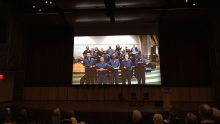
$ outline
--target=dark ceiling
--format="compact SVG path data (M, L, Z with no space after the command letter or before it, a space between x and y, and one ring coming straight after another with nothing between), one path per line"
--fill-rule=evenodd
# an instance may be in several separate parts
M18 5L22 11L23 15L23 21L31 23L59 24L61 23L76 24L92 23L90 24L99 23L145 23L157 23L162 20L177 21L188 21L206 19L212 16L215 11L213 8L215 4L205 4L203 0L150 0L89 0L28 0L24 0Z
M216 5L215 0L211 2L206 3L206 0L20 0L16 3L11 3L4 0L0 5L0 9L2 10L0 13L2 18L5 14L1 12L3 12L13 10L17 13L20 20L25 24L38 25L36 24L55 25L70 24L70 25L93 24L125 23L131 24L136 23L158 23L162 21L177 22L183 22L196 21L207 20L211 19L215 16L216 12Z

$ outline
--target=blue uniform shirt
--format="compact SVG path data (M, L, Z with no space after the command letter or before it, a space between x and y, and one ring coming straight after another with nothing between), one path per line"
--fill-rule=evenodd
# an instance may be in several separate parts
M114 68L118 68L120 66L120 62L117 60L112 60L110 63L110 65Z
M106 56L102 56L104 57L104 61L105 63L109 63L110 59L110 56L107 54Z
M107 69L108 65L108 64L104 62L105 63L98 63L97 66L99 68Z
M108 49L108 55L110 55L111 56L113 52L113 50L112 49Z
M144 58L138 58L135 60L135 64L138 64L136 63L140 62L144 64L146 64L146 62Z
M133 65L131 60L125 61L125 59L122 63L123 68L124 67L131 68Z
M83 63L84 66L91 66L95 65L95 62L94 61L90 59L91 60L85 59Z

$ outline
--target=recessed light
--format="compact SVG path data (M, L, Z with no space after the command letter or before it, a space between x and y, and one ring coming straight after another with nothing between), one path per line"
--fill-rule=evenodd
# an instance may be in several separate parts
M196 3L193 3L193 6L196 6Z
M34 9L37 7L34 5L31 7Z

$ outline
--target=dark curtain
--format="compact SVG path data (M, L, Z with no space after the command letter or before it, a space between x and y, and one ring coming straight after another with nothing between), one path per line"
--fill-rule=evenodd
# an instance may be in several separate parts
M47 26L49 27L37 27L31 28L31 29L28 36L28 56L27 63L26 78L25 85L28 86L63 86L70 85L72 80L72 58L73 54L72 50L73 46L73 40L74 38L71 27L51 27Z
M159 38L160 46L161 68L161 72L163 84L169 86L184 86L182 85L191 86L211 86L210 70L209 55L209 45L207 35L207 23L190 23L186 24L182 23L170 23L168 24L164 24L160 25Z

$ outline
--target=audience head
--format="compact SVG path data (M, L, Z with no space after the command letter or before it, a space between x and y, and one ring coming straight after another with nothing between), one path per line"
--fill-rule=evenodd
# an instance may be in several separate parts
M5 109L6 113L11 113L11 108L10 107L6 107Z
M207 104L203 104L199 106L199 108L198 112L201 119L202 120L207 119L211 119L212 117L213 112L212 114L212 108Z
M78 124L87 124L83 121L82 121Z
M78 124L77 119L75 117L71 117L70 119L72 124Z
M132 121L133 123L137 123L142 121L142 113L138 110L133 110L132 115Z
M154 124L163 124L163 118L162 114L158 113L155 113L153 117L153 120Z
M198 124L198 119L196 115L190 112L188 113L187 114L185 118L185 124Z
M219 121L220 119L220 110L214 107L212 107L212 110L214 119Z
M56 115L60 115L61 113L61 112L60 108L56 107L58 108L53 109L53 114Z

